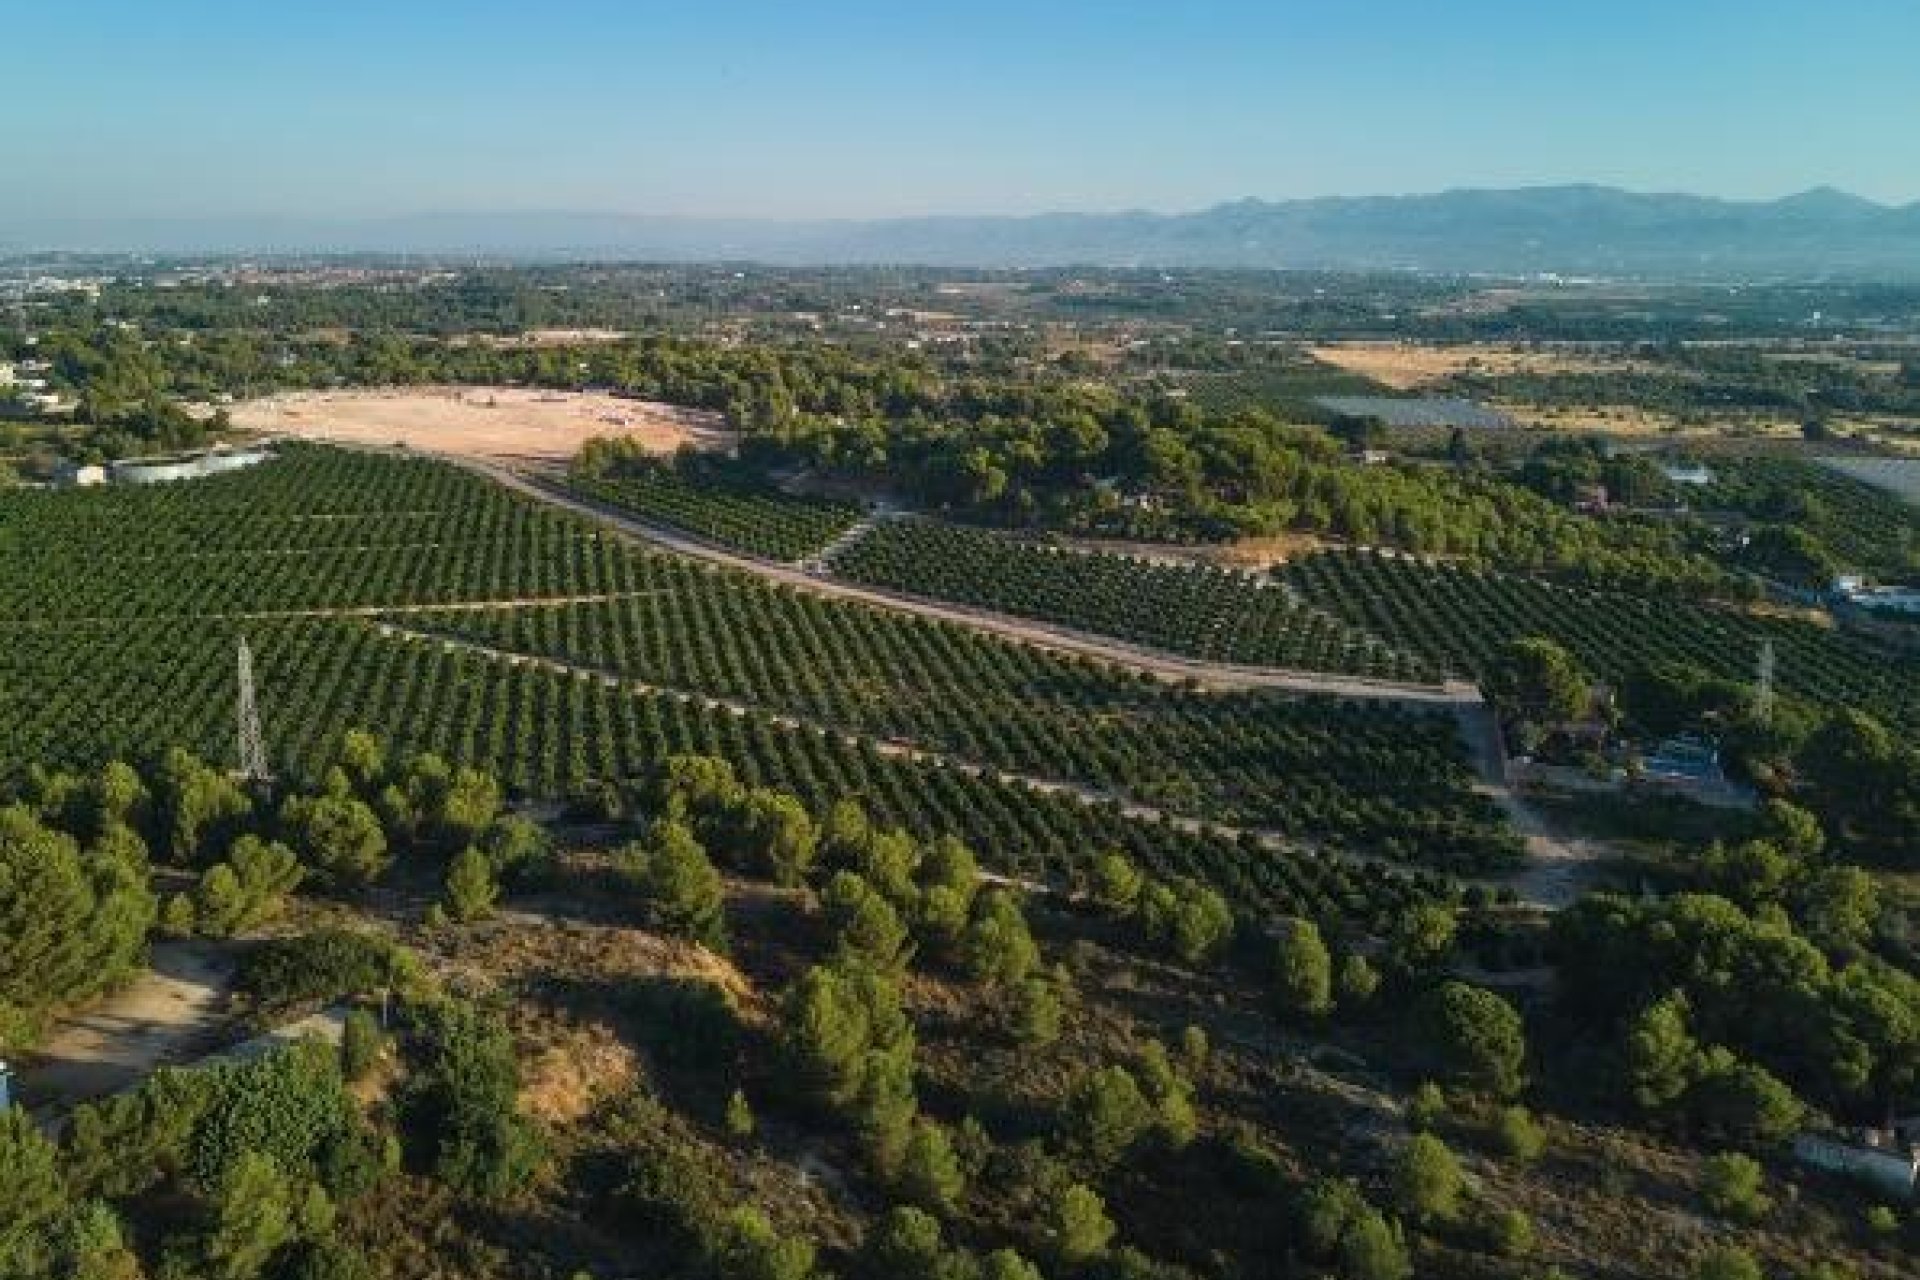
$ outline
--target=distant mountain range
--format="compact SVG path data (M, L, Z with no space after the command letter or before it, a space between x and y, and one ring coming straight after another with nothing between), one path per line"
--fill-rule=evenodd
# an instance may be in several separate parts
M243 254L357 252L432 255L833 264L883 263L959 267L1189 267L1371 269L1692 279L1836 278L1920 281L1920 203L1893 208L1826 187L1773 201L1737 201L1576 185L1407 196L1235 202L1192 213L1063 213L1028 216L938 216L872 220L780 221L557 212L430 215L364 220L271 219L0 221L0 248Z

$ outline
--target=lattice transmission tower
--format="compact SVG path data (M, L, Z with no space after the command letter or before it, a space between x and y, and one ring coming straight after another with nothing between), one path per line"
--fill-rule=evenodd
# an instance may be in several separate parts
M1762 725L1769 725L1774 705L1776 660L1772 638L1766 638L1761 641L1758 656L1753 708L1756 720Z
M244 782L263 787L270 785L273 780L267 759L265 744L257 706L251 651L243 636L238 642L238 694L237 705L238 777Z

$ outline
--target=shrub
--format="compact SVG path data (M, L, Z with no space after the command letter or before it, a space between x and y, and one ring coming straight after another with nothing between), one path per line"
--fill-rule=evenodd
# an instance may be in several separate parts
M300 1006L329 1004L348 997L366 995L407 982L413 968L413 958L401 948L377 935L335 928L289 938L269 939L247 953L240 963L236 981L238 990L262 1013L276 1013Z
M1295 917L1280 921L1281 936L1277 944L1274 964L1276 998L1282 1013L1302 1017L1318 1017L1330 1012L1333 1004L1333 977L1331 957L1313 921Z
M1083 1184L1074 1183L1061 1187L1048 1201L1042 1212L1044 1228L1055 1254L1065 1266L1077 1266L1103 1252L1113 1239L1117 1229L1105 1210L1105 1204L1097 1193Z
M1519 1106L1509 1106L1501 1109L1495 1118L1493 1132L1496 1146L1499 1151L1517 1164L1528 1165L1539 1159L1545 1150L1546 1142L1545 1131L1526 1108Z
M343 1025L340 1052L342 1074L350 1082L359 1082L368 1076L385 1051L385 1037L373 1016L365 1010L356 1009L348 1012Z
M1446 1223L1454 1221L1458 1216L1465 1187L1463 1174L1456 1158L1443 1141L1429 1134L1418 1134L1409 1141L1399 1157L1393 1179L1396 1203L1409 1218L1419 1223Z
M915 1124L902 1152L897 1180L901 1194L914 1204L939 1212L950 1212L965 1189L965 1179L949 1138L941 1127L922 1118Z
M517 1114L518 1070L510 1033L498 1018L470 1004L450 1002L429 1007L420 1019L415 1068L401 1099L401 1113L434 1174L456 1189L486 1197L504 1196L527 1184L544 1159L540 1143L530 1124Z
M451 918L464 923L480 920L490 916L500 893L489 861L476 847L470 846L457 854L450 865L445 884L445 907Z
M1535 1230L1531 1219L1519 1209L1509 1208L1492 1213L1486 1223L1485 1231L1489 1250L1500 1256L1510 1258L1523 1257L1532 1251L1535 1243Z
M1702 1167L1700 1185L1702 1199L1713 1214L1741 1222L1753 1222L1764 1216L1771 1207L1771 1202L1763 1192L1763 1170L1757 1161L1741 1153L1727 1152L1710 1157Z
M1745 1250L1736 1246L1719 1246L1710 1250L1698 1260L1691 1273L1692 1280L1765 1280L1764 1274L1755 1259Z
M1143 1136L1154 1121L1154 1111L1129 1070L1115 1064L1084 1076L1068 1097L1062 1123L1063 1133L1098 1165L1108 1165L1119 1159Z

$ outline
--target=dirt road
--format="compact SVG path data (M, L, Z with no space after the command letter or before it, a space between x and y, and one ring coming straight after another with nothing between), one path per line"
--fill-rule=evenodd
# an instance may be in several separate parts
M223 946L199 941L160 942L152 948L151 968L114 996L59 1023L51 1035L24 1064L19 1080L20 1101L31 1110L60 1109L130 1087L161 1066L197 1060L215 1047L220 1033L222 1011L233 970Z
M442 455L444 460L478 472L519 493L587 517L635 539L696 559L750 573L799 590L912 614L1010 638L1042 649L1095 659L1172 682L1225 691L1270 689L1446 707L1469 706L1482 702L1476 687L1460 682L1433 685L1234 664L1185 657L1078 630L961 605L867 587L726 549L694 536L639 520L628 514L568 493L553 483L479 458Z

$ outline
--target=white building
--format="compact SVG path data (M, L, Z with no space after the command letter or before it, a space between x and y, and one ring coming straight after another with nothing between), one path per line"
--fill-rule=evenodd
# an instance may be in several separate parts
M1714 478L1712 472L1704 464L1661 463L1660 470L1671 483L1702 487L1712 484Z
M90 487L106 484L108 479L107 467L97 464L81 464L62 459L54 468L53 483L61 487Z

